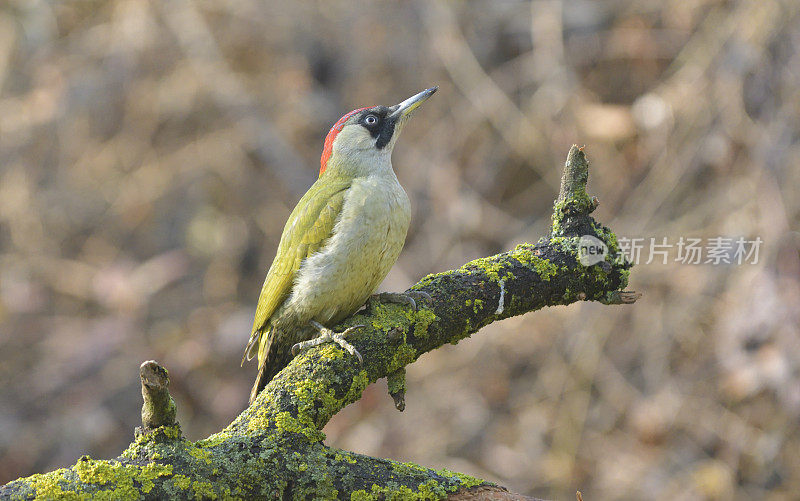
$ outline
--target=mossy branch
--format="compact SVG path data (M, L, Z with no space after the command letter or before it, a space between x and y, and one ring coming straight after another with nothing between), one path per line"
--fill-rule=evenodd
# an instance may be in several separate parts
M423 354L448 343L457 343L491 322L551 306L589 300L612 304L632 303L639 295L624 291L631 266L620 253L615 234L589 216L597 205L597 199L587 195L588 164L583 149L573 146L569 154L559 195L555 203L551 234L534 244L521 244L511 251L465 263L461 268L425 277L408 291L426 291L431 300L418 301L418 309L378 301L335 328L339 330L359 323L368 326L348 339L364 357L363 366L332 342L304 352L270 382L254 403L221 432L194 443L183 438L174 419L174 405L164 385L147 388L142 377L147 418L142 432L120 457L107 461L81 458L75 466L16 480L0 488L0 496L24 499L34 497L104 496L110 498L273 498L277 497L370 499L397 493L405 498L440 499L458 494L460 500L487 494L487 489L502 493L504 489L462 474L369 457L324 446L322 428L343 407L359 399L368 384L390 375L392 393L399 408L405 383L402 369ZM581 247L587 238L599 240L606 249L588 265Z
M142 431L148 431L163 426L176 425L176 405L168 390L169 382L168 371L154 360L149 360L140 365L140 376L143 400L142 415Z

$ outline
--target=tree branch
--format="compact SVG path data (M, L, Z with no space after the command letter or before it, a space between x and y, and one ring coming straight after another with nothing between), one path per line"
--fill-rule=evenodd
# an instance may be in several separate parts
M418 309L376 301L335 328L339 330L361 323L368 327L347 338L364 357L363 366L332 342L302 353L267 385L255 402L222 431L196 443L182 438L179 425L174 420L174 404L167 391L168 378L153 361L143 364L143 428L129 448L113 461L94 460L85 456L72 467L13 481L0 488L0 497L67 497L75 494L151 498L199 498L325 497L366 499L399 492L407 497L467 499L492 492L503 493L506 499L526 499L482 480L457 473L360 455L324 446L322 428L343 407L358 400L368 384L389 375L390 390L399 409L404 387L404 368L423 354L448 343L457 343L491 322L543 308L586 300L615 304L633 303L640 295L624 291L631 266L620 253L615 234L589 216L599 202L585 193L589 165L581 147L571 147L554 209L552 233L535 244L522 243L509 252L468 262L461 268L425 277L409 290L430 294L430 301L419 301ZM586 266L585 241L597 238L605 247L603 254L588 256L596 262ZM155 375L156 384L145 377L145 367Z

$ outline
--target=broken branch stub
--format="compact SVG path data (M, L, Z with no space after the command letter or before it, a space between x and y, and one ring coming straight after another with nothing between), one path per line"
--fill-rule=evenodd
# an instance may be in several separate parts
M168 371L154 360L149 360L140 365L140 376L143 400L142 413L142 425L145 430L155 429L161 426L170 426L176 424L176 405L168 390L169 382Z

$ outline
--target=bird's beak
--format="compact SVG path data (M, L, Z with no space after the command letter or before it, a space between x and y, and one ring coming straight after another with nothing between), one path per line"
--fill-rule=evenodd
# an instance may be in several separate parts
M437 91L438 86L433 87L425 90L405 100L397 105L393 106L389 118L396 120L408 118L416 108L417 108L426 100Z

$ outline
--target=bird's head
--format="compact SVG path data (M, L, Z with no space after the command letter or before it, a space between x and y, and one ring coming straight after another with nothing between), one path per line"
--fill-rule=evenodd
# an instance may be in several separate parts
M437 91L438 87L433 87L419 93L394 106L379 106L356 109L346 114L337 121L327 134L321 159L320 177L326 172L336 172L347 175L358 175L367 174L373 169L391 165L389 161L394 145L408 119L419 105Z

